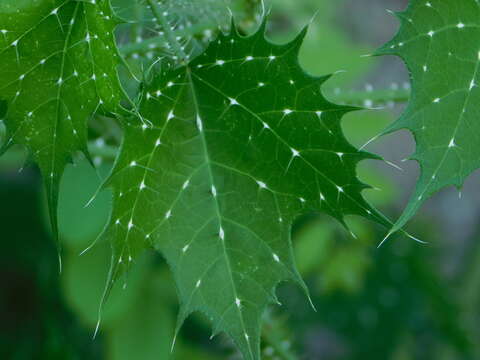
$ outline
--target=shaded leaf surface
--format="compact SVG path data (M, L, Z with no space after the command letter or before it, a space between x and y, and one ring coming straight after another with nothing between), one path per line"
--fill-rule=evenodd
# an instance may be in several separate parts
M119 44L121 52L128 57L145 60L151 64L159 57L167 56L172 57L193 57L204 51L209 42L214 38L220 29L228 29L232 13L237 19L248 20L253 17L253 5L244 0L114 0L113 5L120 6L120 9L115 8L119 16L128 20L123 38L135 36L128 44ZM146 59L142 59L139 54L146 54ZM118 37L120 41L123 37Z
M85 1L61 0L21 1L8 0L0 2L0 55L2 59L0 70L0 99L6 100L8 109L6 115L7 139L5 148L15 143L25 145L31 152L32 156L39 166L45 179L54 233L57 233L56 209L58 198L58 186L63 171L73 152L82 151L87 155L87 119L98 110L115 111L120 98L120 90L115 69L117 56L113 33L116 22L107 0Z
M413 133L417 146L415 154L411 157L420 164L421 174L413 194L404 212L393 228L391 232L398 230L412 217L426 199L441 188L451 185L461 187L466 177L480 166L480 124L478 120L480 95L479 81L480 71L480 8L477 0L434 0L428 1L412 0L407 10L397 14L401 22L400 30L393 40L380 49L379 54L391 54L400 56L407 63L412 82L412 95L408 107L399 120L386 130L390 132L406 128Z
M144 248L153 246L164 255L173 270L181 304L179 326L192 311L203 311L212 322L214 335L223 330L232 337L246 359L259 359L260 320L266 305L275 301L275 287L282 280L292 280L304 286L295 267L290 240L290 228L293 221L302 214L322 211L342 221L345 214L357 214L384 224L383 218L365 202L360 193L366 186L356 178L355 167L358 161L374 156L357 150L343 138L340 123L342 115L353 109L329 103L321 94L320 87L329 77L314 78L304 73L298 64L298 52L304 33L288 45L275 45L265 40L263 26L253 35L245 39L233 31L230 35L222 35L210 45L206 52L185 67L163 70L144 86L138 108L147 123L132 119L124 121L125 136L120 154L105 186L112 186L114 194L113 212L106 235L113 242L114 254L109 285L127 269Z

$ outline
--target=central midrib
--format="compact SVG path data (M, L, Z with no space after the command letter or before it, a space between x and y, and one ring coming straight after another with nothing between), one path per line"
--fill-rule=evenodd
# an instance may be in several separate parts
M207 141L205 137L204 130L199 128L198 130L205 156L205 162L206 160L208 174L211 185L216 188L208 149ZM195 116L201 120L200 111L190 68L187 65L186 70L187 80L191 91L195 112ZM233 302L238 298L237 291L232 274L232 268L225 244L225 240L220 239L222 246L226 263L228 268L228 275L230 279L234 297ZM214 197L215 206L220 228L222 225L222 218L218 196L212 196ZM238 312L244 334L248 335L246 330L242 313L239 307L234 305ZM252 358L254 358L248 338L246 338L249 351Z

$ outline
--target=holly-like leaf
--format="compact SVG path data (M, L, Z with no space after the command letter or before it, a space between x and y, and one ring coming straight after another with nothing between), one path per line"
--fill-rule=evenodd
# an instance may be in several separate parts
M124 120L124 141L111 175L105 184L114 188L113 212L106 234L113 243L113 260L109 285L128 268L143 249L151 245L164 255L173 271L181 304L179 327L190 312L203 311L213 323L213 334L223 331L231 336L246 359L259 359L260 324L263 311L268 303L276 302L275 287L281 281L292 280L305 287L295 267L290 238L291 224L299 215L323 211L342 222L346 214L357 214L386 225L385 220L361 197L361 191L367 187L356 178L355 167L359 160L376 157L352 147L343 136L340 123L343 115L355 108L332 104L323 97L320 87L329 77L315 78L304 73L298 64L298 53L305 31L288 45L275 45L264 39L264 25L251 37L242 37L233 30L229 35L220 35L203 54L187 65L176 69L165 69L144 86L139 105L140 112L151 126L134 119Z
M117 57L113 31L117 23L108 0L77 1L73 0L2 0L0 4L0 54L2 61L0 68L0 99L6 101L8 108L5 119L7 131L6 148L15 143L25 145L30 151L33 158L38 164L45 180L53 232L57 233L56 213L59 182L65 166L75 151L81 151L88 155L87 146L87 119L98 110L115 111L120 99L120 90L116 72Z
M386 130L386 134L401 129L408 129L413 133L417 146L415 154L411 158L419 163L421 171L415 190L404 212L392 229L390 233L397 231L412 217L426 199L441 188L451 185L461 187L466 177L480 166L480 123L478 119L478 105L480 101L479 77L480 73L480 9L478 1L472 0L411 0L407 10L396 14L401 23L400 30L393 40L385 45L378 53L398 55L407 63L412 83L412 95L409 105L401 117Z

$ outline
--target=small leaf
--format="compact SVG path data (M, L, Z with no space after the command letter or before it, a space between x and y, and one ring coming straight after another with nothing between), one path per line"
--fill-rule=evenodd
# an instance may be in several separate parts
M356 178L355 167L360 160L375 157L351 146L343 136L340 122L343 115L355 108L333 105L322 96L320 87L329 77L315 78L305 74L298 64L298 53L305 31L288 45L274 45L264 38L264 24L255 34L247 38L239 36L234 29L230 35L220 35L203 54L184 67L165 70L144 86L139 108L143 118L151 123L151 127L135 119L125 119L124 125L125 136L119 156L106 186L112 186L114 194L113 213L106 235L113 242L114 256L109 285L128 268L143 249L151 245L164 255L173 271L181 303L179 326L190 313L199 309L213 322L214 334L223 331L231 336L246 359L259 359L261 315L268 304L276 302L275 287L280 281L292 280L306 288L295 267L290 238L291 224L299 215L322 211L342 221L346 214L360 215L383 224L388 224L361 196L361 191L367 187Z
M65 166L75 151L83 151L88 157L87 144L87 119L97 111L116 111L120 98L120 89L116 74L117 57L113 31L117 23L108 0L84 1L52 0L28 1L4 0L0 3L0 55L2 59L0 74L2 81L0 88L0 99L7 101L6 125L7 133L6 148L15 143L25 145L31 152L34 159L38 164L45 180L53 232L57 235L57 220L56 213L59 183Z
M402 228L426 200L434 193L444 187L454 185L460 188L467 177L480 166L480 123L478 119L478 104L480 100L479 78L480 74L480 8L477 0L433 0L427 1L411 0L407 10L396 14L402 24L398 34L377 53L399 55L406 63L410 73L412 84L412 95L408 107L401 117L384 132L388 133L402 129L408 129L413 133L417 146L416 152L411 158L420 164L421 174L413 194L404 212L389 233L392 233Z

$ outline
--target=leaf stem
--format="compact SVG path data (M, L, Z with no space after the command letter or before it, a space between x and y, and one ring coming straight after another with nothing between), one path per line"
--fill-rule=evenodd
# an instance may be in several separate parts
M147 0L150 6L150 8L158 23L162 28L165 34L170 46L173 50L176 55L181 59L179 60L185 61L188 57L184 51L183 47L178 41L176 35L174 31L168 22L166 18L166 12L163 11L157 0Z
M410 97L411 91L407 88L395 88L386 89L358 91L342 91L338 89L325 93L333 102L348 105L355 105L369 107L382 105L407 103Z
M143 14L143 10L138 1L133 1L133 13L136 21L135 22L132 26L131 33L131 42L140 42L142 37L142 26L141 28L140 23L142 20Z
M154 49L163 48L168 48L168 42L164 35L159 35L145 39L140 42L134 42L125 44L120 47L120 52L125 56L129 56L135 53L145 53ZM214 28L214 24L200 23L202 24L194 24L187 28L175 30L171 30L175 38L179 37L192 36L197 35L207 30L210 30Z
M115 146L107 145L100 145L95 142L89 142L88 147L88 149L91 155L96 156L102 157L103 159L114 160L117 155L119 148Z
M290 360L297 360L298 358L286 345L284 340L285 336L285 331L283 331L283 327L281 322L274 318L271 313L267 312L264 318L264 324L262 330L262 337L265 343L273 350L271 354L265 354L270 355L275 359Z

